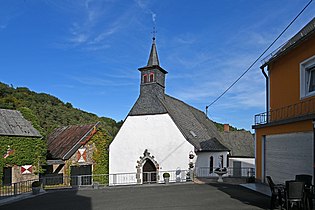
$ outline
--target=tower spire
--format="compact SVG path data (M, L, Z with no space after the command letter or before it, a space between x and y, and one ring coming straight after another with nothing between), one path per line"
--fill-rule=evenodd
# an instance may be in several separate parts
M148 61L147 66L157 66L155 65L159 66L159 62L156 46L156 35L157 31L156 30L154 25L152 33L153 34L152 41L152 45Z

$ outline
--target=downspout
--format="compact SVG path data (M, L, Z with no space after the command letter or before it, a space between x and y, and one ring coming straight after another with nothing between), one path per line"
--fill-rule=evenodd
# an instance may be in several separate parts
M269 78L264 68L266 66L262 66L260 67L262 71L262 72L266 79L266 123L269 123Z

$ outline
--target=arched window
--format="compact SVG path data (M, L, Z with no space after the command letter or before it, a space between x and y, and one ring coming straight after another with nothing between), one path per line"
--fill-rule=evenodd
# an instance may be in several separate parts
M154 73L150 73L149 78L149 82L154 82Z
M211 174L213 173L213 164L214 166L213 161L213 156L210 157L210 162L209 169L210 167L209 174Z
M223 162L224 164L224 156L222 155L220 155L220 165L222 169L224 167Z
M145 74L143 76L143 83L148 83L148 76L149 75Z

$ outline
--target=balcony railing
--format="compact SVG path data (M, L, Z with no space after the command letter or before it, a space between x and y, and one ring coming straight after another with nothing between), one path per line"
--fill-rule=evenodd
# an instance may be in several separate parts
M290 119L298 117L301 117L313 114L315 114L315 98L311 98L311 99L301 101L301 102L287 106L280 108L276 109L272 109L268 112L266 112L255 115L255 125L267 124L268 123L284 120Z

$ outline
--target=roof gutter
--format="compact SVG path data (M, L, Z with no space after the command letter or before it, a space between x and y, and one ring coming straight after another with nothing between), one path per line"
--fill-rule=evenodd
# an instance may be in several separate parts
M265 77L266 81L266 121L268 124L269 120L269 78L266 72L265 73L265 69L264 67L266 66L262 66L260 67L262 72Z

